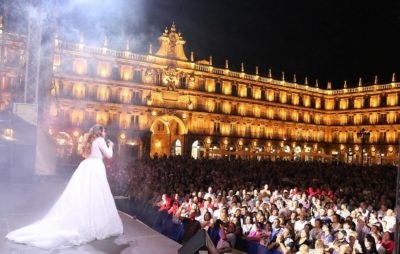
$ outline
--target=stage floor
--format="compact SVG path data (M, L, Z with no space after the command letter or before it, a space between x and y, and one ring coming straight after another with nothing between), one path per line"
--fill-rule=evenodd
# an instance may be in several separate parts
M26 254L56 254L79 253L86 254L99 253L110 254L118 253L127 254L151 254L155 253L176 254L181 245L154 230L137 220L124 213L120 212L124 227L124 233L122 236L114 237L99 241L94 241L85 245L58 250L50 251L11 242L5 239L5 236L8 232L29 224L43 217L62 192L67 183L67 179L60 177L32 177L24 178L0 177L0 253Z

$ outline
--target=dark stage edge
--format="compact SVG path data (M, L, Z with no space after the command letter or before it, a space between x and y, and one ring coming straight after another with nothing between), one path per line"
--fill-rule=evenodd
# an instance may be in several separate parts
M94 241L84 245L58 250L45 250L38 248L14 243L5 239L5 236L8 232L36 221L45 215L55 201L59 196L65 187L68 179L64 177L50 176L43 177L34 176L26 178L1 177L0 182L0 253L25 254L51 254L63 253L101 254L99 253L110 254L118 253L127 254L151 254L155 253L176 254L181 245L152 229L141 222L122 212L119 213L123 222L124 230L124 234L120 236L114 237L99 241Z

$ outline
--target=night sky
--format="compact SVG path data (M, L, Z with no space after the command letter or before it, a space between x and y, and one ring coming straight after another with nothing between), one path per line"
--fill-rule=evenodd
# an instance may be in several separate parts
M60 28L60 37L71 37L77 41L79 31L84 31L88 43L103 43L104 33L110 37L110 47L121 48L125 38L131 38L133 51L144 52L151 42L155 51L158 47L157 37L175 20L177 28L187 42L185 47L187 56L194 50L196 60L207 59L212 54L214 65L223 67L225 59L229 59L230 69L239 70L241 61L245 63L245 72L254 74L255 66L259 66L261 75L265 75L270 67L275 78L280 78L283 70L287 81L291 81L295 72L298 82L304 83L304 76L308 76L310 84L315 84L315 78L319 80L320 87L325 87L330 80L335 88L342 88L344 80L348 80L349 86L357 86L359 76L363 78L363 83L372 84L374 75L378 75L380 83L389 82L393 71L397 73L398 81L400 77L400 1L374 1L370 4L365 1L350 1L306 0L302 1L208 0L195 1L189 0L72 0L67 4L59 4L58 24ZM13 12L10 7L9 13Z

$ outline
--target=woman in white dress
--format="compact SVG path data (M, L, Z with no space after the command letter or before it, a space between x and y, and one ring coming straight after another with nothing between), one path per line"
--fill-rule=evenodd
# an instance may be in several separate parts
M47 249L58 249L76 245L80 245L96 239L99 240L112 236L119 235L123 233L122 223L115 205L106 176L105 166L103 162L103 156L111 158L113 154L113 143L108 140L108 147L105 140L105 128L99 125L95 125L90 131L83 149L83 154L86 158L79 165L61 196L44 218L28 226L13 231L6 235L6 238L15 242Z

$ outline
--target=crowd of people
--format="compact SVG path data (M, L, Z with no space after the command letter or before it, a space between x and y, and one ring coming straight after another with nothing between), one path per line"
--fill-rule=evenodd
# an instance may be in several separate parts
M389 166L364 166L345 164L327 164L319 162L307 162L230 160L198 160L175 157L174 158L146 159L124 164L117 159L108 163L110 184L114 193L118 195L129 195L148 203L169 214L174 218L183 222L185 226L184 243L200 228L218 230L220 237L217 248L237 247L243 239L256 242L271 250L277 250L283 253L368 253L391 254L394 250L394 234L396 226L395 202L396 168Z

